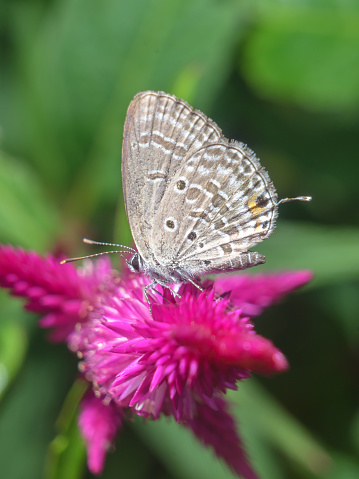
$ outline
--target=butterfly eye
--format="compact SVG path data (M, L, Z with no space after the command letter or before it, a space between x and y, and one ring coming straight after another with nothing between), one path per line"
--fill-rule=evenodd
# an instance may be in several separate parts
M139 264L139 259L138 254L136 254L131 258L130 263L130 265L133 269L134 271L139 272L140 265Z

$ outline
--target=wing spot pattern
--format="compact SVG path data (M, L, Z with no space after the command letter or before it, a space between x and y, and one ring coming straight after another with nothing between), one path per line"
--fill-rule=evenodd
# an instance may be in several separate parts
M259 216L266 208L267 203L268 205L269 200L270 199L262 197L259 201L258 198L258 194L252 194L254 195L250 196L247 203L249 208L254 216Z
M159 170L153 170L155 171L150 171L146 176L146 180L151 181L161 181L166 180L167 177L166 172Z
M139 139L139 143L141 147L149 147L150 133L142 133Z
M186 200L189 203L194 203L198 198L203 190L203 188L201 185L197 184L191 184L187 191Z
M211 225L213 230L219 230L223 228L228 225L228 220L224 217L218 219Z
M170 232L173 232L177 230L178 225L176 219L172 217L168 217L170 218L166 218L164 222L165 226L165 229Z
M193 241L195 238L196 240L197 234L193 231L192 231L188 234L187 238L191 241Z
M189 217L193 218L197 218L206 224L210 224L211 220L207 213L203 210L193 210L189 213Z
M224 243L226 244L222 244L221 243L220 248L223 250L224 254L228 254L232 253L233 249L230 243Z
M177 184L176 185L178 190L184 190L186 187L186 183L185 181L181 179L182 180L177 181Z

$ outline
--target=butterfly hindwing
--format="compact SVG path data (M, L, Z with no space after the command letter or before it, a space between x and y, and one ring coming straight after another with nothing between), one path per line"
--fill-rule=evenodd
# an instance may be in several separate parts
M169 184L160 204L154 222L156 228L152 230L151 247L156 257L163 264L189 265L195 260L198 269L203 262L225 262L223 257L234 265L233 261L250 248L270 235L274 229L277 212L277 194L267 174L252 151L240 143L223 140L203 147L187 158Z

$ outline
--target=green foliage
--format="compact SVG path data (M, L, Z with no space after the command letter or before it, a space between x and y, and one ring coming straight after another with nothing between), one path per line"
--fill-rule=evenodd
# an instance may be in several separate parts
M60 414L56 422L56 428L58 433L49 446L45 468L45 477L49 479L75 479L82 476L86 457L85 445L77 426L77 408L89 384L84 381L80 379L75 382L67 396Z
M1 193L0 212L0 237L2 241L7 241L15 245L19 244L28 248L34 247L42 252L51 247L51 239L60 231L60 214L51 203L51 199L45 193L42 185L35 173L26 163L7 156L3 154L0 158L0 189Z
M267 257L267 264L260 270L312 269L316 277L310 285L258 321L257 326L288 355L292 369L281 377L243 385L231 398L253 462L263 479L359 478L358 278L359 274L358 158L359 68L359 6L355 0L309 0L285 2L277 0L132 0L32 0L25 2L4 2L0 18L2 74L0 80L0 240L42 252L63 250L69 256L80 252L82 235L105 241L131 242L122 198L120 158L123 125L129 101L139 91L149 89L166 91L182 97L214 119L228 136L246 142L257 152L281 196L313 195L313 203L281 205L277 231L257 249ZM41 477L43 469L47 478L87 477L83 445L76 430L76 410L81 388L66 396L76 372L76 360L62 347L47 344L45 336L34 328L36 320L0 294L0 436L1 466L7 479ZM130 478L233 477L230 472L177 425L163 421L146 425L138 421L122 431L117 451L108 458L103 478L122 477ZM53 426L64 401L59 424Z
M349 8L342 2L337 2L337 8L329 8L327 2L319 2L315 5L296 2L296 5L276 5L262 13L258 23L249 36L240 65L245 76L259 93L280 103L292 102L310 110L354 112L359 109L359 52L358 48L359 38L359 6Z

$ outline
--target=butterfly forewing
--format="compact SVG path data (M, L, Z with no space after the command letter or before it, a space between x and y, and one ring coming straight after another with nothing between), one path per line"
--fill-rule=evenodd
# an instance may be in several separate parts
M223 137L218 126L199 111L195 110L182 100L164 93L147 91L139 93L130 104L125 122L123 148L122 170L124 195L127 214L133 237L139 252L144 260L151 263L155 261L153 247L151 243L152 230L158 227L154 222L154 218L161 204L168 185L181 166L186 157L190 156L198 149L209 142L214 142Z
M197 271L205 264L223 263L222 269L226 269L225 264L230 263L234 267L229 269L240 269L240 265L235 260L239 255L270 235L274 228L277 214L277 194L268 176L251 150L241 143L224 141L202 147L192 155L188 155L167 188L154 220L156 227L152 232L151 247L160 264L175 264L182 266L197 261Z

